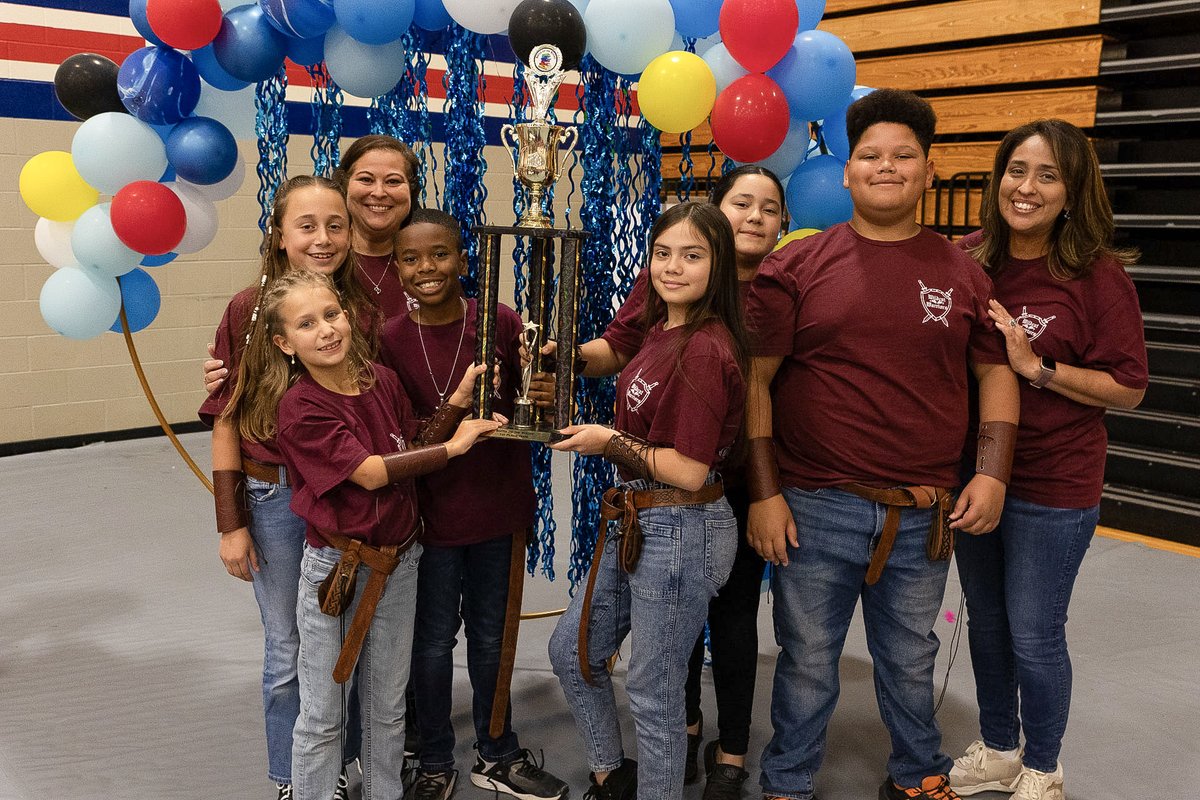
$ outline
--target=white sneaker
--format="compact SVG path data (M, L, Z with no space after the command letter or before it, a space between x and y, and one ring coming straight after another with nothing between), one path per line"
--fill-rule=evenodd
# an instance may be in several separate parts
M949 775L949 783L956 793L965 796L987 791L1014 792L1018 778L1022 772L1022 751L1018 751L1016 757L1009 757L1001 752L988 747L981 741L977 740L968 747L965 755L956 759Z
M1047 773L1028 768L1023 768L1015 785L1014 800L1064 800L1062 764L1060 762L1053 773Z

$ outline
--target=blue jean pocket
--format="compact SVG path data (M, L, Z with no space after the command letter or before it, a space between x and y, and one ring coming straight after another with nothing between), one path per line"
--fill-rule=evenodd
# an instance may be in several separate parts
M248 501L252 504L261 503L268 501L279 491L280 487L278 484L266 482L250 476L246 476L246 493Z
M731 573L736 555L738 540L737 523L735 517L730 517L705 520L704 541L705 554L704 567L705 576L718 589L725 584Z
M642 551L635 570L629 577L630 590L643 599L660 600L676 595L681 566L677 529L674 525L651 522L641 519L640 524L643 537Z
M331 547L315 548L306 545L301 563L301 579L314 588L320 585L333 569L341 558L341 551Z

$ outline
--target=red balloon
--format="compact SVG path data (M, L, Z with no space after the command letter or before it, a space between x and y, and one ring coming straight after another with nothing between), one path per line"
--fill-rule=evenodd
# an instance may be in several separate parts
M120 189L113 198L110 209L110 217L113 229L119 240L132 249L146 255L160 255L170 252L182 241L186 228L186 212L178 195L165 185L151 181L135 181Z
M219 0L146 0L146 16L152 31L166 44L177 49L194 50L210 44L219 32L222 20L222 12Z
M710 118L713 139L718 148L728 157L740 163L756 162L773 154L785 140L789 126L789 112L786 98L776 82L769 77L760 73L743 76L729 85L716 99Z
M719 17L719 28L722 42L736 61L751 72L765 72L781 60L791 47L798 31L799 15L796 0L724 0Z

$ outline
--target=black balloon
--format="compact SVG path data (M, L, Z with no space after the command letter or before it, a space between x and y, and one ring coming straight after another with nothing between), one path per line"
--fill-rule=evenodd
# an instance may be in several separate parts
M532 50L539 45L548 44L557 46L563 54L563 69L572 69L578 66L586 50L586 29L581 15L576 7L568 0L524 0L514 10L510 18L508 33L513 51L522 62L527 62Z
M77 119L84 120L101 113L110 112L128 113L118 94L117 81L119 67L115 62L99 54L83 53L68 57L57 69L54 80L55 93L62 106Z

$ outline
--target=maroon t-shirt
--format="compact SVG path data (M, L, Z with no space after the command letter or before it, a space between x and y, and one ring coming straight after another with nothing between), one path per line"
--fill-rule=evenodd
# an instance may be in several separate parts
M621 372L618 380L615 427L619 430L647 440L651 445L676 449L680 454L717 469L740 430L744 412L745 384L731 348L728 333L720 323L714 321L702 327L684 340L681 326L664 331L661 322L649 331L637 352Z
M376 384L358 395L349 396L329 391L305 373L285 394L279 405L277 441L284 456L294 485L290 509L307 522L306 539L312 547L327 546L319 531L338 533L377 546L397 544L407 540L418 523L416 485L411 478L370 491L350 481L349 476L370 456L406 450L416 431L417 420L394 372L375 364Z
M390 319L403 314L415 306L415 302L405 291L400 280L397 264L393 255L376 256L354 253L357 260L355 276L369 297L375 300L384 314L385 319Z
M746 303L755 355L784 357L773 385L773 429L783 484L811 489L853 482L883 487L904 484L955 486L968 423L968 358L978 363L1007 364L1004 348L986 312L992 285L977 263L940 235L924 228L914 237L893 243L866 239L844 223L773 252L761 264Z
M1134 284L1120 263L1108 256L1096 260L1088 277L1062 282L1050 276L1045 257L1031 260L1009 258L994 278L996 298L1026 330L1034 352L1066 365L1107 372L1119 385L1142 390L1148 385L1148 370L1142 317ZM1103 408L1082 404L1047 388L1038 389L1020 380L1021 415L1009 493L1025 501L1058 508L1088 508L1099 503L1102 491L1107 442ZM972 247L983 240L977 232L960 241L962 248Z
M418 479L420 506L425 525L424 542L445 547L469 545L513 534L533 524L536 508L529 446L521 441L495 439L480 442L464 455L450 461L446 468ZM452 394L468 365L474 362L477 303L469 299L464 319L441 325L419 325L406 313L393 318L385 325L381 346L381 360L396 373L418 416L429 417L439 404L438 388ZM496 337L497 357L501 365L501 386L492 408L510 418L521 373L518 336L523 323L518 315L506 306L498 305Z
M240 361L245 348L249 320L260 291L258 284L238 292L228 303L214 338L215 358L223 361L229 371L228 377L217 391L206 396L198 412L199 417L203 423L211 427L226 407L235 388ZM260 463L279 466L285 462L275 440L256 442L242 438L240 444L242 455Z

